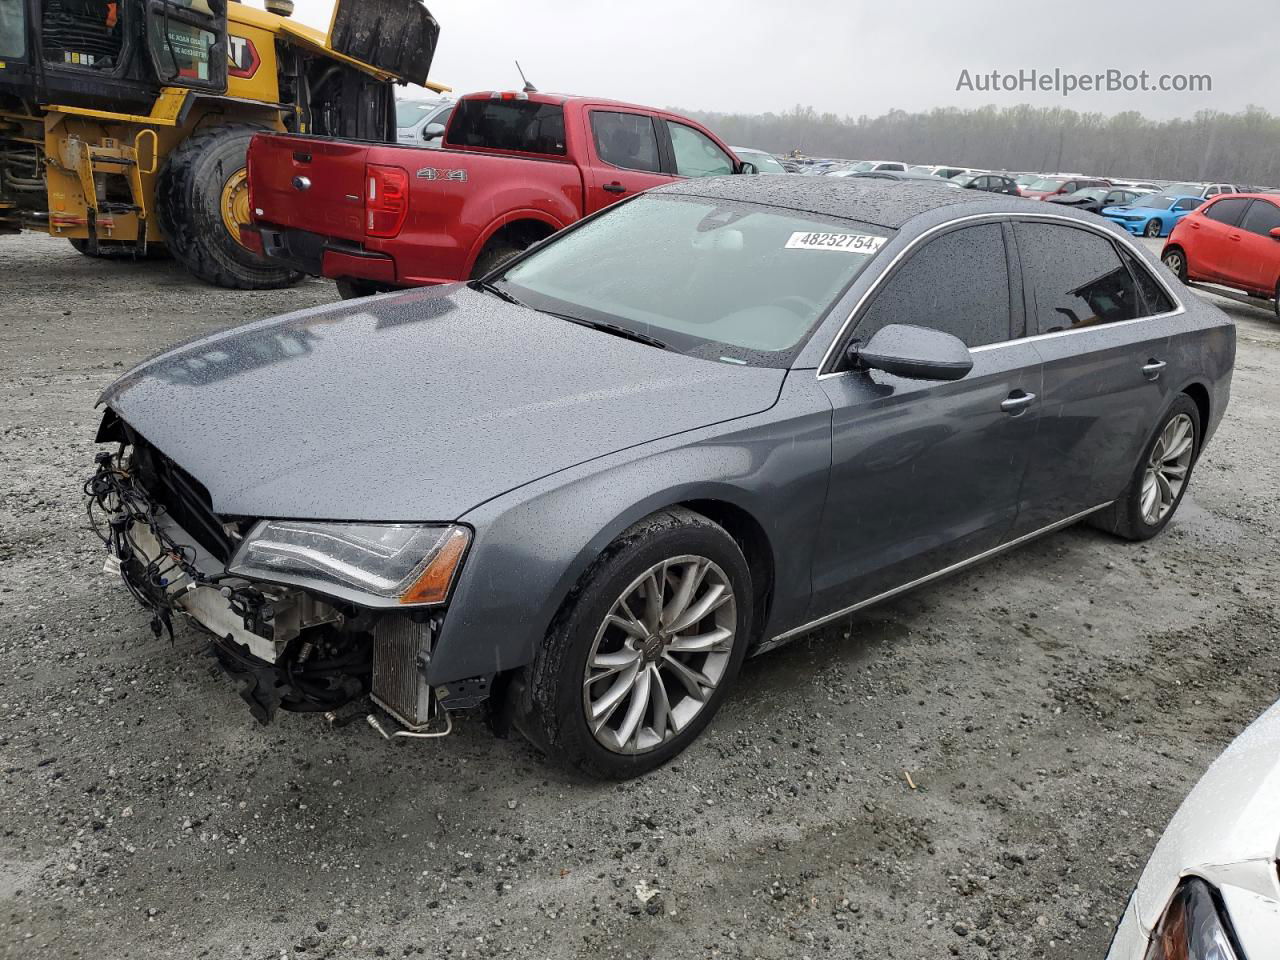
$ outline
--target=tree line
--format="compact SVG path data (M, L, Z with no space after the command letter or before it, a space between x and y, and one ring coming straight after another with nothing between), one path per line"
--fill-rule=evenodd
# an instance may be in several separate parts
M1235 114L1202 110L1189 119L1151 120L1134 110L1110 116L1055 107L1018 106L999 108L993 105L974 109L942 108L916 113L894 110L880 116L841 116L798 105L785 113L739 114L681 110L708 125L731 144L761 148L780 154L798 149L807 155L853 159L885 159L1023 171L1068 171L1115 177L1221 181L1271 186L1280 185L1280 118L1255 105Z

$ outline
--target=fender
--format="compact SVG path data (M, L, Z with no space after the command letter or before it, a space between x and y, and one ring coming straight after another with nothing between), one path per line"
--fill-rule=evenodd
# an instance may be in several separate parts
M495 220L480 232L468 251L465 266L465 273L469 276L480 254L495 234L504 227L517 221L533 221L543 223L551 228L553 232L558 232L574 220L563 222L546 211L532 208L522 208L504 214Z
M615 453L543 478L481 504L457 519L475 528L476 536L457 583L426 677L434 685L517 668L533 660L557 611L598 555L626 528L654 511L695 500L721 501L750 514L764 531L773 559L773 590L768 622L756 625L763 637L803 621L811 595L811 559L825 501L830 455L830 406L813 376L789 377L774 408L742 419L735 431L718 424ZM770 491L768 507L756 491Z

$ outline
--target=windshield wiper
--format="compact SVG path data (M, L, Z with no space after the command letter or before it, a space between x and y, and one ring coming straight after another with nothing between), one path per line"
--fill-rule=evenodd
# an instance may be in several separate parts
M560 319L607 333L664 350L670 349L668 345L662 340L633 330L623 326L602 321L597 321L549 311L539 311L545 312Z
M500 288L493 282L477 280L473 282L474 288L490 293L511 304L525 307L529 306L517 298Z

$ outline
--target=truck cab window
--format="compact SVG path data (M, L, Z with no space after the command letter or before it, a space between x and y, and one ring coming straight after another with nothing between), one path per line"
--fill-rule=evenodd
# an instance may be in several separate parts
M25 24L23 0L0 0L0 59L10 58L19 59L25 57Z
M114 71L118 66L123 43L123 31L119 3L106 0L47 0L42 15L43 56L47 62L102 71Z

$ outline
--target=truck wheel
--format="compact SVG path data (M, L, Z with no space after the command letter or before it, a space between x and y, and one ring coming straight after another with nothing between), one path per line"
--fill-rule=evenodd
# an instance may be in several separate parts
M386 288L372 281L350 278L340 278L335 281L340 297L344 300L361 298L387 292Z
M473 268L470 279L479 279L496 270L508 261L523 252L523 248L505 243L499 243L487 248L478 256Z
M736 676L748 646L754 604L750 571L739 547L727 531L704 516L683 508L672 508L652 515L626 530L601 554L550 628L543 648L526 674L527 705L517 708L516 726L551 759L591 776L627 780L664 764L692 743L712 718Z
M241 244L239 226L249 220L246 157L249 141L260 130L243 124L212 127L191 135L170 154L158 178L156 192L157 217L161 231L175 258L196 277L216 285L236 289L274 289L289 286L301 279L301 273L276 265Z

